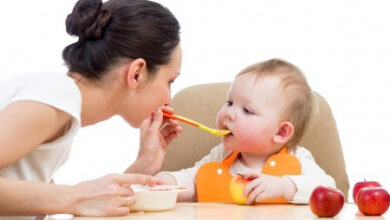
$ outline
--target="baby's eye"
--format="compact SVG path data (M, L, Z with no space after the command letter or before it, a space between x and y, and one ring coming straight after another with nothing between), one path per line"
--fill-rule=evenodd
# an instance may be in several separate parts
M245 108L243 108L244 113L247 114L254 114L252 112Z
M228 106L232 106L233 104L233 102L231 101L227 101L226 104Z

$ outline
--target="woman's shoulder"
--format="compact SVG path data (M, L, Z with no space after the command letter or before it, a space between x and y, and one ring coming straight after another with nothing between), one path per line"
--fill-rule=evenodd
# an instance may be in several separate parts
M53 73L42 73L38 74L31 74L22 76L17 80L24 84L26 89L34 90L38 92L40 91L47 92L56 92L53 94L47 94L49 95L66 94L70 94L78 92L78 88L76 84L72 78L65 74Z
M0 105L6 106L7 105L19 101L33 101L53 107L66 113L80 121L81 103L81 94L74 80L69 77L65 74L45 73L41 74L29 74L20 76L3 83L1 90L3 92L0 98L1 102Z
M16 95L24 91L28 91L33 93L46 92L53 92L46 95L56 95L56 93L68 93L73 92L73 93L77 90L77 86L73 79L65 74L51 73L35 73L33 74L26 74L22 75L0 82L0 91L10 94ZM4 93L1 94L4 96Z

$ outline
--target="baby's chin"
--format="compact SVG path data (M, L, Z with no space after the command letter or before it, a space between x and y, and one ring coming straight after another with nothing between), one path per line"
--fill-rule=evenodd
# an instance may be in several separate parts
M237 151L237 147L234 145L227 143L225 141L221 142L223 143L225 149L232 151Z

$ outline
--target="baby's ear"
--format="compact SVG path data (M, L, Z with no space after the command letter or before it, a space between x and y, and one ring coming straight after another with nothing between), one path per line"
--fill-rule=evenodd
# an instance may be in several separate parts
M274 142L281 144L283 144L283 145L287 143L293 135L294 133L294 127L291 123L287 121L284 121L280 123L278 132L274 136L273 138Z

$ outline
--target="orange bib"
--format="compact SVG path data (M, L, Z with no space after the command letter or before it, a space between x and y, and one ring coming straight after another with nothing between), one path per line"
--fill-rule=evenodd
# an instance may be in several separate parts
M196 177L196 183L197 197L199 202L234 202L230 194L230 187L229 189L230 182L233 177L228 170L229 168L237 158L240 152L233 152L221 162L210 162L203 165L199 168ZM266 162L261 173L275 176L294 175L301 175L301 166L299 161L295 156L288 154L287 148L283 147L280 152L270 157ZM287 201L281 198L277 199L268 199L261 201L265 203L286 203Z

